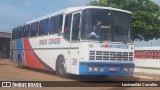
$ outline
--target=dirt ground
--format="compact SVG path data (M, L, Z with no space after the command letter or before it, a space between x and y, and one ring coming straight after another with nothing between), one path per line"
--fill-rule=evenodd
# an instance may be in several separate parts
M62 78L56 75L55 72L52 72L40 70L28 68L23 69L19 69L16 64L12 63L11 61L6 59L7 60L0 60L0 81L79 81L81 85L87 82L80 82L83 81L96 81L92 78L85 78L77 76L72 76L68 78ZM103 81L137 81L160 81L160 75L152 74L138 73L134 73L134 75L132 76L109 76L102 80ZM87 90L120 90L118 89L127 90L133 90L137 89L143 90L141 89L149 90L153 90L157 89L158 90L160 88L146 87L97 87L93 86L95 87L63 87L43 88L24 88L22 89L29 90L36 89L40 90L42 89L49 90L53 89L60 90L76 90L74 89L82 90L80 89ZM0 88L0 90L6 90L11 88ZM12 88L12 90L14 89L16 90L20 89L21 90L22 88ZM100 83L96 82L98 84L102 84ZM94 82L94 84L95 86L96 84ZM102 83L103 84L105 84L106 83ZM91 84L93 83L88 83Z

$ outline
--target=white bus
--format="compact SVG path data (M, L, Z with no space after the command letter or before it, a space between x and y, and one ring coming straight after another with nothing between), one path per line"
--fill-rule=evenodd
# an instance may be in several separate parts
M132 75L134 70L134 46L131 42L130 34L131 32L131 12L125 10L117 9L109 7L89 6L85 6L83 7L73 7L62 10L48 15L31 21L27 22L23 25L13 28L12 32L11 51L11 57L14 62L18 64L18 67L23 68L24 66L53 71L56 71L57 74L63 77L67 76L68 74L81 75L92 75L96 76L101 75L101 76L112 75ZM109 28L103 28L107 26ZM100 21L97 23L98 19Z

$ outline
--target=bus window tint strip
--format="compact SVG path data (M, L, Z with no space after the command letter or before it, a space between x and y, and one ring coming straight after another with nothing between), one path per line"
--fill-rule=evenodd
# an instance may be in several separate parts
M30 33L30 37L34 37L37 36L38 30L38 22L34 22L36 23L32 23L31 26Z
M15 27L12 31L12 40L16 39L16 35L17 29Z
M30 25L26 25L25 27L24 25L23 32L23 37L28 37L29 35Z
M16 34L17 38L18 39L22 37L22 27L18 27L17 30L17 36Z
M40 20L39 30L39 34L37 35L47 35L49 30L49 19L45 19L41 21Z
M59 16L52 17L50 23L50 32L49 30L50 34L61 32L62 27L63 15L57 15Z

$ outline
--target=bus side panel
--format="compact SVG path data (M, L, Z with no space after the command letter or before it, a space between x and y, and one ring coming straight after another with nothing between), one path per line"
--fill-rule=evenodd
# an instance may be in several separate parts
M28 39L27 37L25 40L24 38L24 50L25 54L26 66L37 68L42 69L48 70L52 70L50 67L43 62L42 61L36 54L34 48L32 48Z
M16 59L16 63L18 63L18 56L21 55L22 59L22 64L25 65L25 62L23 50L23 40L22 39L18 39L17 42L17 52Z
M49 70L51 69L54 70L56 69L56 62L58 58L58 56L63 56L66 62L67 66L67 73L70 73L70 50L71 46L70 43L69 43L62 38L62 36L51 35L47 36L39 37L31 38L30 37L29 42L32 48L35 48L34 52L37 56L42 63L43 61L43 64L51 68Z
M78 75L79 73L79 64L80 58L79 49L74 49L72 50L71 51L71 61L70 59L71 72L69 73L74 74ZM76 45L73 47L77 46L79 45ZM72 44L72 46L73 46L73 45Z

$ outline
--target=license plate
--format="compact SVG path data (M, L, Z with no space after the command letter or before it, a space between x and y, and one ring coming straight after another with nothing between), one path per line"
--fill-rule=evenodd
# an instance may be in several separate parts
M115 71L118 70L114 67L111 67L110 66L109 71Z

